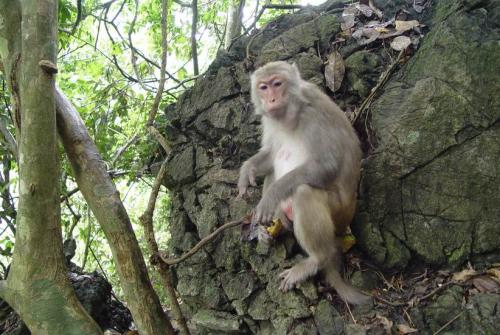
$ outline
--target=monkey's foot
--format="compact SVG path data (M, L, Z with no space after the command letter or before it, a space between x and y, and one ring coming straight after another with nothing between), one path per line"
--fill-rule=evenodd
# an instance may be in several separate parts
M307 278L316 274L318 270L318 263L314 260L309 257L294 266L290 269L283 271L279 276L282 280L280 284L279 289L284 292L288 291L298 284L306 280Z

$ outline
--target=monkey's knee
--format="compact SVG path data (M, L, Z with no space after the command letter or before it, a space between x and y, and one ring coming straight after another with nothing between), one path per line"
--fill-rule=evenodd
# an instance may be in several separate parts
M306 184L303 184L298 186L293 196L293 202L297 204L302 204L310 201L313 196L314 198L314 189L310 186Z

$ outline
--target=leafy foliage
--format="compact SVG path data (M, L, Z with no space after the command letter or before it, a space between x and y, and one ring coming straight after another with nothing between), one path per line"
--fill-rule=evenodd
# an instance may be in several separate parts
M161 34L161 0L59 0L59 44L57 84L77 109L84 121L110 171L115 175L115 179L145 255L147 251L138 219L145 209L150 189L151 178L146 167L154 152L161 154L155 140L149 137L146 127L146 121L160 78ZM119 286L112 257L104 235L83 198L78 192L69 163L64 158L64 151L60 149L62 163L61 186L63 200L61 204L64 238L75 238L77 242L77 253L73 261L90 271L97 269L105 273L119 294ZM168 39L167 82L160 106L160 110L177 99L193 82L186 79L193 77L191 45L192 9L187 5L191 2L184 1L168 1L169 11L167 22ZM217 1L198 1L197 41L201 73L206 69L223 43L229 0ZM17 166L4 142L0 142L0 152L2 156L3 178L8 177L8 181L0 183L0 194L9 198L14 209L17 199ZM0 218L0 266L7 267L14 244L15 212L8 213L4 205ZM169 237L167 221L170 203L167 193L161 192L155 213L155 230L161 249L165 249ZM13 135L15 131L10 114L11 105L6 82L0 73L0 120ZM246 2L244 25L251 26L262 3ZM264 23L284 11L269 10L260 19ZM160 129L166 126L160 111L155 122ZM152 278L155 283L160 282L155 273Z

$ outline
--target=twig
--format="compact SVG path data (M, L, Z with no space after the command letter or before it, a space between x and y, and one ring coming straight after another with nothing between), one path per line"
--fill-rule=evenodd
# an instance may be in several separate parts
M153 123L155 119L164 89L166 79L165 78L166 67L167 57L167 14L166 1L162 1L162 14L161 26L162 38L162 48L161 61L160 76L160 80L157 92L154 99L148 119L147 124L151 130Z
M404 49L399 54L397 58L389 67L384 73L381 78L377 84L372 90L368 97L363 101L357 113L353 116L352 124L355 124L361 115L363 115L369 108L373 99L378 92L384 85L389 78L392 73L404 54Z
M198 60L197 42L196 38L198 19L198 1L196 0L192 0L192 14L191 37L191 54L193 62L193 72L195 76L199 75Z
M138 15L139 0L135 0L135 3L134 16L130 24L130 26L128 32L128 41L130 48L131 57L131 61L132 67L136 77L137 77L139 84L145 91L149 91L149 90L145 85L141 77L137 64L136 50L133 46L132 39L132 34L135 28L135 26Z
M464 312L465 311L462 311L459 313L445 324L434 333L433 334L433 335L437 335L438 334L442 331L447 327L461 316Z
M445 288L453 284L458 284L454 281L449 281L439 286L428 294L420 298L419 301L422 301L427 299L431 297Z
M82 19L82 0L77 0L77 17L73 25L72 29L70 33L72 35L74 34L78 26Z
M166 257L160 253L159 255L162 261L169 265L174 265L179 263L194 255L196 253L204 246L210 242L222 232L230 228L238 226L242 224L249 224L250 222L249 218L245 217L238 220L228 222L218 228L213 232L201 240L191 249L179 258L171 259Z
M253 43L256 37L260 35L265 31L265 26L264 28L260 30L255 34L251 37L246 47L246 58L249 59L250 59L250 50Z
M137 134L136 134L127 142L116 152L111 160L110 165L113 166L121 155L132 145L139 139L139 135Z
M190 81L191 81L195 80L201 76L202 75L197 75L199 76L195 76L188 78L187 78L181 81L175 86L171 87L167 90L166 91L167 93L172 91L182 86L185 87L184 84Z
M159 106L164 89L166 79L167 47L167 27L168 7L167 0L161 0L161 26L162 48L160 76L160 80L157 92L151 108L146 126L151 134L158 140L167 153L167 157L162 164L153 184L147 207L143 215L141 215L140 220L143 225L149 251L153 255L158 254L159 249L156 240L154 232L153 221L154 210L159 191L166 172L166 167L168 159L168 154L171 150L170 146L161 134L154 126L154 122ZM179 324L180 330L182 335L191 335L186 320L181 310L168 264L160 263L158 269L160 276L169 298L173 313Z
M152 125L150 125L149 128L149 130L151 134L160 144L167 154L169 154L171 151L172 150L170 145L163 135Z
M256 25L258 21L263 14L266 9L285 9L283 10L292 9L300 9L304 7L300 5L288 5L270 4L266 4L268 5L264 5L256 16L254 21L245 31L243 35L244 35L248 34Z
M141 215L140 220L144 229L144 233L150 253L154 255L158 254L159 249L155 237L153 225L153 215L154 213L156 200L166 171L166 167L168 159L165 159L161 166L160 170L155 179L152 188L147 207L143 215ZM181 333L184 335L189 335L190 332L187 326L186 320L184 317L179 304L168 264L160 263L158 269L161 279L169 297L171 306L175 317L178 322L181 329Z
M16 141L14 137L7 128L7 127L4 123L0 121L0 133L2 134L3 138L5 141L9 150L12 154L17 162L18 161L18 150Z
M374 295L373 296L374 298L379 301L387 305L389 305L393 307L400 307L408 305L408 303L404 302L392 302L385 299L381 297Z
M77 187L71 190L65 195L61 197L60 201L63 202L79 191L79 188Z
M453 284L458 285L458 283L454 281L449 281L434 289L434 290L427 294L419 298L417 298L417 301L420 302L428 299L449 286ZM383 303L389 305L393 307L400 307L405 306L410 304L410 301L406 302L392 302L378 296L373 296L374 298Z
M344 300L344 302L350 315L351 319L352 319L354 324L357 324L357 320L353 317L355 316L353 315L349 305L347 302L347 301Z

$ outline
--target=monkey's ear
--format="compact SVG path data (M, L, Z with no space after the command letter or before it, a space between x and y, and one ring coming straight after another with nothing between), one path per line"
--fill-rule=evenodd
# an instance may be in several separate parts
M301 77L299 69L296 63L294 62L292 62L291 65L292 68L295 76L299 78Z

